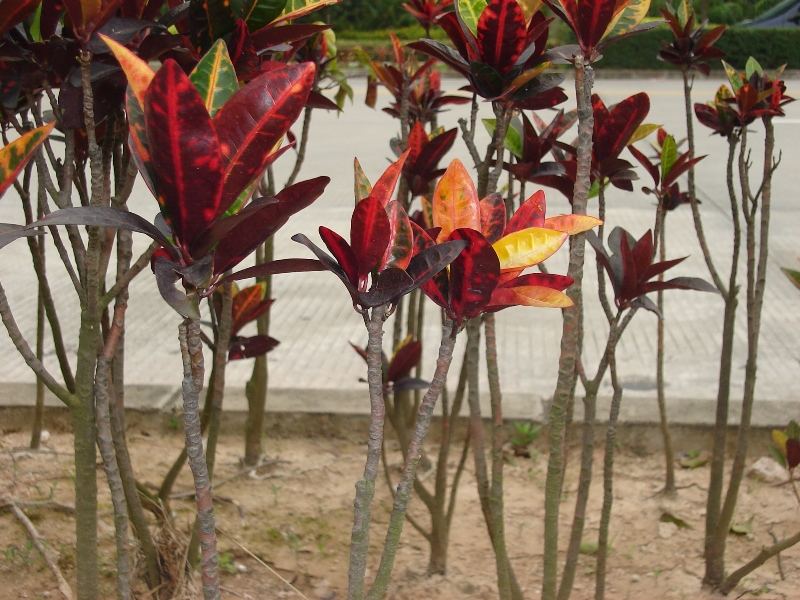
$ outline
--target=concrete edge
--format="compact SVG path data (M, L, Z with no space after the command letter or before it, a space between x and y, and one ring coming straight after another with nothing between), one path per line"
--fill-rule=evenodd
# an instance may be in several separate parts
M267 410L274 413L326 414L343 416L352 415L362 416L368 413L367 388L341 389L321 389L284 388L270 390ZM126 408L139 411L176 412L180 409L180 390L177 386L132 384L126 387ZM670 422L675 425L707 427L714 424L716 401L712 399L668 398L667 408ZM655 424L660 421L655 397L631 390L626 392L621 408L620 421L633 424ZM538 394L505 393L505 418L509 420L526 420L543 421L546 403L544 397ZM785 427L787 415L795 414L796 403L787 400L760 399L755 403L752 422L754 427ZM35 392L35 383L5 383L0 386L0 409L32 407ZM233 387L226 390L224 410L231 413L244 413L248 410L244 387ZM602 423L610 408L611 396L599 396L598 401L598 421ZM737 425L741 414L741 406L732 401L729 416L729 425ZM46 407L60 407L61 402L49 393L46 397ZM488 391L480 397L484 415L489 415ZM579 399L576 403L575 421L582 419L582 403Z

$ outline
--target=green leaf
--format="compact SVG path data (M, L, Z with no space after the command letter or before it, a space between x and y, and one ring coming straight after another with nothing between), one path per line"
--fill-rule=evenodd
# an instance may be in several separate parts
M671 523L675 524L678 528L685 529L690 529L691 527L685 520L679 517L668 511L663 511L659 519L660 522Z
M508 127L505 138L504 143L505 148L509 150L512 154L518 158L521 158L523 154L523 144L522 135L519 129L515 127L512 122L512 126ZM488 119L481 119L485 127L490 136L493 136L496 128L496 119Z
M748 59L745 66L745 74L748 80L755 74L762 76L763 74L763 68L755 58L751 56Z
M791 420L786 430L786 434L789 439L800 439L800 426L795 420Z
M354 189L356 204L369 196L372 190L372 186L360 163L357 158L354 161Z
M189 77L202 99L209 113L212 117L238 89L238 82L235 70L228 53L224 40L218 39L205 55L201 59L191 73Z
M627 145L631 145L636 143L646 138L662 126L659 124L643 123L635 130L627 144Z
M678 7L677 14L681 26L685 27L688 21L689 17L693 15L694 13L692 5L689 0L681 0Z
M456 10L467 27L471 30L474 35L477 31L477 22L482 12L487 6L487 0L457 0Z
M35 42L42 42L41 29L41 15L43 3L40 2L37 7L34 13L32 21L30 27L30 31L31 39Z
M235 16L245 21L251 31L258 30L272 21L281 14L287 3L286 0L231 0L231 8Z
M579 553L584 555L593 556L597 554L598 548L598 544L593 541L585 541L580 544Z
M747 521L741 522L733 522L730 527L730 532L736 535L744 536L747 535L752 534L753 515Z
M683 454L679 460L679 463L682 468L689 469L694 469L699 468L707 464L710 458L708 451L702 451L694 450Z
M722 63L725 71L734 93L737 93L743 84L742 80L739 73L735 68L725 61L723 59Z
M677 144L674 137L672 135L668 135L663 142L661 153L661 168L662 180L666 179L673 167L677 159Z
M792 283L800 289L800 271L790 269L786 268L782 268L782 270Z

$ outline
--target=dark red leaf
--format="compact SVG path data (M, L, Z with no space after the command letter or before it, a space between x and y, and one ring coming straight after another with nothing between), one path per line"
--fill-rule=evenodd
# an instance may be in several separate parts
M311 63L302 63L268 71L261 75L236 92L214 116L214 125L219 134L222 154L226 161L222 202L224 211L236 200L240 193L262 174L270 159L270 155L305 106L315 78L315 65Z
M627 147L631 153L636 159L648 172L653 180L655 186L658 186L661 178L659 168L640 151L631 145Z
M342 237L337 233L323 226L319 226L319 232L320 236L326 246L333 255L337 263L342 271L346 276L350 284L354 288L358 286L358 268L357 259L352 249Z
M197 240L224 209L221 205L223 174L222 156L219 141L206 108L195 87L175 61L167 60L154 77L145 95L145 118L149 147L157 180L158 199L165 219L180 242L187 250Z
M358 294L359 302L362 306L369 307L373 307L388 304L396 303L400 297L411 291L414 287L413 279L404 271L395 267L390 267L382 271L375 277L373 284L368 292L361 292Z
M370 272L378 266L388 245L391 234L389 220L383 205L375 196L375 190L373 186L373 193L367 198L356 205L351 218L350 244L356 263L359 289L363 289L366 279Z
M490 0L482 12L477 23L477 39L480 50L482 61L504 74L511 70L524 48L527 36L525 19L522 10L517 0Z
M221 279L220 283L231 281L235 281L250 278L263 278L272 275L298 272L321 271L326 270L328 266L321 264L321 260L305 259L279 259L244 269L227 276Z
M492 193L480 200L480 208L481 230L482 233L489 243L493 243L502 237L506 226L506 215L507 213L504 199L499 193Z
M800 465L800 440L789 438L786 441L786 459L788 468L791 470Z
M625 147L633 134L648 114L650 107L649 96L645 93L638 93L623 100L614 106L610 110L606 110L597 96L593 96L593 102L595 114L594 141L594 153L598 160L604 160L617 157Z
M214 269L216 273L222 273L233 267L249 255L261 244L281 228L293 214L307 207L320 197L330 180L327 176L300 182L286 188L277 194L274 199L263 199L252 202L239 213L220 222L219 227L225 229L225 221L235 221L225 233L219 232L221 238L214 251ZM212 232L211 241L216 237Z
M229 345L228 360L237 360L256 357L267 353L279 345L279 341L267 335L255 335L257 336L245 337L236 336L232 338Z
M458 322L478 316L487 305L498 282L500 269L499 259L493 248L478 231L463 228L452 231L449 240L467 240L467 245L450 266L450 291L449 303L452 315Z
M390 382L395 382L409 375L414 367L420 362L422 354L422 346L419 341L413 340L400 346L390 360L388 370L386 376L386 380Z

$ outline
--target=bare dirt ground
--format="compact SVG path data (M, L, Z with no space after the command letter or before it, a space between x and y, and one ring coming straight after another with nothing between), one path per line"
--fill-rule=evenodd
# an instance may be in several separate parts
M268 439L269 462L252 475L241 474L241 439L228 434L221 439L215 476L220 500L216 505L222 555L224 598L279 598L340 599L345 596L346 560L352 516L353 487L363 468L363 439L352 439L295 436ZM660 455L639 456L623 447L618 452L607 593L607 599L701 599L702 538L707 467L678 471L680 490L677 500L668 501L658 495L663 468ZM469 464L461 481L446 576L427 577L428 543L407 524L389 597L399 600L495 599L494 566ZM68 433L53 433L42 452L26 452L27 432L6 430L0 437L0 496L20 501L49 500L73 504L71 439ZM510 458L505 473L508 541L514 567L527 598L537 597L540 587L543 499L546 456L535 451L531 459ZM800 511L789 487L772 485L745 478L735 521L742 534L729 536L729 568L734 568L772 542L770 531L780 539L800 528ZM6 510L0 513L0 599L60 598L54 578L14 517ZM133 426L128 436L139 479L156 487L183 444L178 431L157 432ZM800 599L800 546L782 554L783 580L774 559L746 579L730 598ZM73 519L68 513L36 508L26 509L70 583L74 577ZM115 598L112 513L102 469L98 464L101 521L99 531L103 598ZM376 496L371 543L371 567L375 569L391 503L390 491L381 480ZM594 556L582 555L573 599L593 598ZM600 476L602 457L599 452L585 540L593 543L596 537L601 495ZM576 456L572 453L562 514L562 541L566 539L576 484ZM175 499L171 505L179 535L186 536L193 511L191 499ZM190 490L191 481L186 468L175 489L178 493ZM415 501L411 512L423 522L427 521L423 506ZM666 512L682 522L683 526L661 520ZM397 467L397 451L390 441L389 451ZM281 577L291 582L300 594L281 581ZM198 597L190 591L183 597Z

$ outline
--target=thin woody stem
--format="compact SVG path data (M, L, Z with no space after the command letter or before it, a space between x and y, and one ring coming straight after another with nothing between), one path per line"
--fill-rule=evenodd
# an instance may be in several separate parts
M199 395L202 388L204 371L202 342L199 335L200 327L197 321L187 319L179 326L179 338L183 367L183 378L182 385L185 439L189 463L194 480L198 534L201 550L201 572L204 600L220 600L220 592L212 487L204 454L199 411Z

